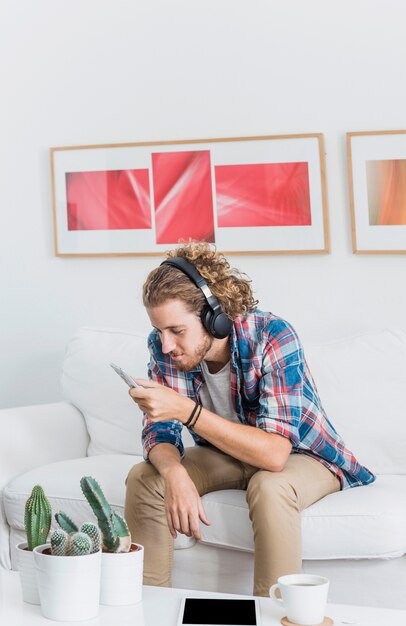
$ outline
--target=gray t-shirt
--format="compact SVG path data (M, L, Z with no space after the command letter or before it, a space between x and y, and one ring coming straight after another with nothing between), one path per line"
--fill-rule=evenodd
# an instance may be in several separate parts
M205 382L200 389L200 399L203 407L228 420L240 423L232 405L230 377L230 361L218 372L213 374L209 372L207 365L203 360L201 364L203 377Z

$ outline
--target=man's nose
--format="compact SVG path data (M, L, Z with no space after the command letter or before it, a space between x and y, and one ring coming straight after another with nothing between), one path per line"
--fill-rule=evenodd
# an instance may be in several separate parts
M175 343L174 338L167 335L162 335L161 340L163 353L167 354L172 352L175 348Z

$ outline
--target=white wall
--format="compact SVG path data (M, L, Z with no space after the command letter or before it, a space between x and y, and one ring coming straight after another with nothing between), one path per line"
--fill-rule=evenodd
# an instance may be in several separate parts
M232 256L232 263L251 275L262 308L271 310L293 322L304 341L406 323L405 255L352 255L345 143L345 131L405 128L406 2L398 0L167 0L2 0L0 7L0 322L0 407L59 400L59 370L66 342L79 325L149 328L141 303L140 289L147 272L161 259L154 257L58 258L54 256L48 147L153 140L321 132L325 134L332 251L330 255Z

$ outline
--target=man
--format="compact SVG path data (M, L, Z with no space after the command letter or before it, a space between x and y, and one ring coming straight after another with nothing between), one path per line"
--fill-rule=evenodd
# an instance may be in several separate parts
M132 388L129 393L145 414L143 440L146 462L134 465L127 479L125 515L132 534L145 547L144 580L146 584L170 586L174 539L178 532L201 539L200 522L209 525L201 500L202 494L223 489L245 489L255 543L254 595L267 596L269 588L281 575L301 572L301 538L300 511L328 494L347 488L372 482L375 475L358 463L326 417L299 340L291 325L275 315L257 310L249 280L231 267L224 256L205 243L189 243L169 253L167 260L149 274L143 289L143 301L154 329L148 339L151 357L147 380L136 380L143 388ZM184 449L180 438L183 425L189 428L197 445Z

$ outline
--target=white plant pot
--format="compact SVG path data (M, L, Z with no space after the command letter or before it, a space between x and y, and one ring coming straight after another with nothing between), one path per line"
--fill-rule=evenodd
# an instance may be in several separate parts
M45 544L34 549L34 558L37 569L37 577L42 613L46 618L63 621L80 621L94 618L99 614L101 552L80 556L55 556L44 552L50 548L50 544Z
M143 571L144 549L142 545L131 543L132 548L130 552L124 553L102 553L101 558L101 578L100 603L104 605L129 605L139 603L142 599Z
M19 543L16 547L17 560L22 592L23 601L32 604L40 605L40 602L36 574L36 568L34 560L33 552L26 549L28 546L27 542Z

